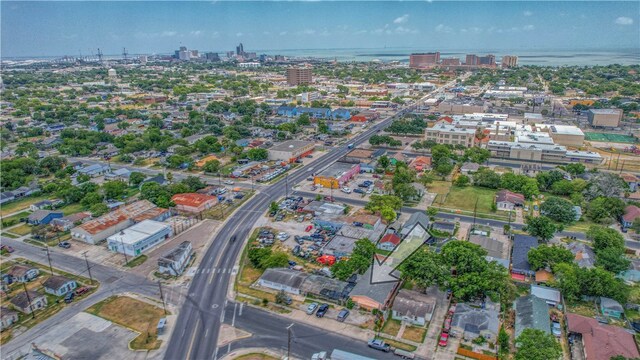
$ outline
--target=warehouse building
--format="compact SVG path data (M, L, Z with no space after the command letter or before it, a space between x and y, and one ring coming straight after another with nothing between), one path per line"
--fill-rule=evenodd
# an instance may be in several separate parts
M354 164L342 162L336 162L314 177L314 184L329 188L341 188L360 171L360 164Z
M285 161L291 163L295 162L295 161L312 153L316 144L310 141L294 140L289 140L273 146L268 150L269 154L269 160L280 161Z
M204 194L194 193L183 193L174 195L171 200L176 204L176 209L182 211L193 213L199 213L208 209L209 209L218 203L217 198L214 196Z
M153 247L167 239L171 234L171 226L168 224L151 220L145 220L106 238L108 249L114 252L123 253L129 256L137 256L147 251Z
M618 109L590 109L587 114L589 123L594 127L603 127L614 128L619 127L623 114L622 110Z

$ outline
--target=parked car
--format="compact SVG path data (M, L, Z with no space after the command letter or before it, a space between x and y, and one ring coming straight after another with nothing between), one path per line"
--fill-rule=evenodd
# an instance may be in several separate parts
M452 317L447 317L445 320L444 324L443 329L444 332L448 333L451 328Z
M346 309L344 309L340 311L337 317L337 320L340 322L344 322L345 320L348 316L350 312Z
M344 193L349 194L353 191L351 189L347 187L344 187L340 190Z
M230 180L226 180L222 183L229 185L233 185L234 183L234 181Z
M336 200L333 197L329 196L325 196L324 199L326 201L333 202Z
M363 227L364 224L361 222L353 222L352 225L356 227Z
M316 310L318 307L318 303L314 302L308 305L306 312L308 315L312 315Z
M78 296L82 295L86 293L90 290L88 287L81 287L75 290L75 295Z
M442 347L446 347L447 346L449 334L442 332L440 338L438 345Z
M72 302L74 298L74 294L73 292L69 292L64 298L64 302L66 303L70 303Z
M321 305L320 305L316 313L316 316L320 318L324 317L329 308L329 305L327 304L323 304Z
M9 253L13 253L15 251L11 246L5 245L1 245L0 248L0 250L4 250L8 252Z
M379 339L372 339L368 341L368 347L378 350L386 352L389 352L391 349L390 345L384 342L383 340Z
M353 190L354 193L365 194L365 191L361 189L358 188Z
M69 249L71 246L71 244L67 241L63 241L58 244L58 246L65 249Z
M552 322L552 331L553 335L557 337L561 337L562 333L560 324L561 323L553 321L555 322Z
M283 241L287 240L290 236L290 235L285 232L281 232L277 235L277 239Z

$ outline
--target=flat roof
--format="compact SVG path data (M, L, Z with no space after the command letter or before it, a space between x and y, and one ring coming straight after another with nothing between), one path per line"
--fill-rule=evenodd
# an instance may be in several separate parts
M567 125L540 124L535 124L536 127L542 129L549 129L553 133L565 135L569 135L584 136L584 134L582 130L575 126Z
M324 170L318 175L320 176L338 178L342 176L345 173L351 170L351 169L358 164L355 164L340 162L336 162Z
M269 150L284 151L294 151L300 148L310 145L314 144L315 143L310 141L294 140L289 140L272 146Z
M119 233L109 236L107 240L112 240L123 243L128 245L132 245L148 237L171 227L168 224L151 220L145 220L126 229Z
M617 115L620 114L621 110L619 109L590 109L589 111L595 114L613 114Z

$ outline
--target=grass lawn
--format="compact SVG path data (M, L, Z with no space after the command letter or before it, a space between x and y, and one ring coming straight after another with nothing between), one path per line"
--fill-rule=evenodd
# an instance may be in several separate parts
M402 338L411 341L419 343L423 343L426 333L426 328L421 327L407 326L406 326L402 336Z
M31 226L25 223L21 224L21 225L14 227L10 229L6 229L5 231L10 232L17 235L24 236L22 235L27 235L31 233Z
M382 339L387 343L393 347L412 352L416 350L417 348L418 347L391 339L385 338L380 338Z
M247 354L237 357L234 358L234 360L277 360L279 359L265 354L253 353L249 354Z
M577 302L577 303L569 305L568 303L567 307L567 311L588 317L594 317L598 314L596 312L595 305L591 302Z
M393 336L397 336L398 332L399 331L401 326L401 322L398 320L393 319L389 319L385 324L382 329L382 332L389 335Z
M56 210L58 211L62 211L64 215L65 216L66 216L77 213L83 210L83 206L79 203L76 203L72 204L66 205Z
M584 232L588 231L591 226L596 225L596 224L588 220L581 220L579 221L574 223L570 225L565 228L565 231L574 232Z
M144 255L140 255L134 258L129 260L127 264L125 266L132 268L137 266L140 265L146 261L148 257L147 256L143 254Z
M15 224L19 223L20 219L28 217L30 213L30 211L24 211L8 217L3 217L2 220L3 227L7 227L15 225ZM6 224L7 226L3 225Z
M163 309L147 303L125 296L115 296L104 300L94 305L86 310L87 312L132 329L139 332L141 334L130 342L131 349L138 350L149 350L158 349L161 343L157 338L157 326L158 322L164 315Z
M477 199L478 199L477 211L480 213L493 213L491 206L495 198L496 190L492 189L487 189L470 186L466 187L451 187L449 194L447 196L444 206L450 208L470 211L474 211L474 207Z
M16 201L10 202L6 204L3 204L0 210L0 216L4 216L11 213L27 209L29 208L29 206L37 202L47 199L49 199L49 195L40 195L36 196L32 196L21 199Z
M3 233L2 232L2 236L14 239L19 237L19 236L9 233L5 233L7 232Z

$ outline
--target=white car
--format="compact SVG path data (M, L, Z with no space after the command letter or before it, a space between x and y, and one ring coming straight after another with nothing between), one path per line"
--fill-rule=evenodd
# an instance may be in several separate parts
M282 241L284 241L290 237L286 232L280 232L279 234L278 232L277 238Z
M347 194L353 193L352 192L352 190L351 189L347 187L344 187L340 190L343 192Z
M233 185L234 183L235 182L231 180L227 180L222 183L229 185Z

